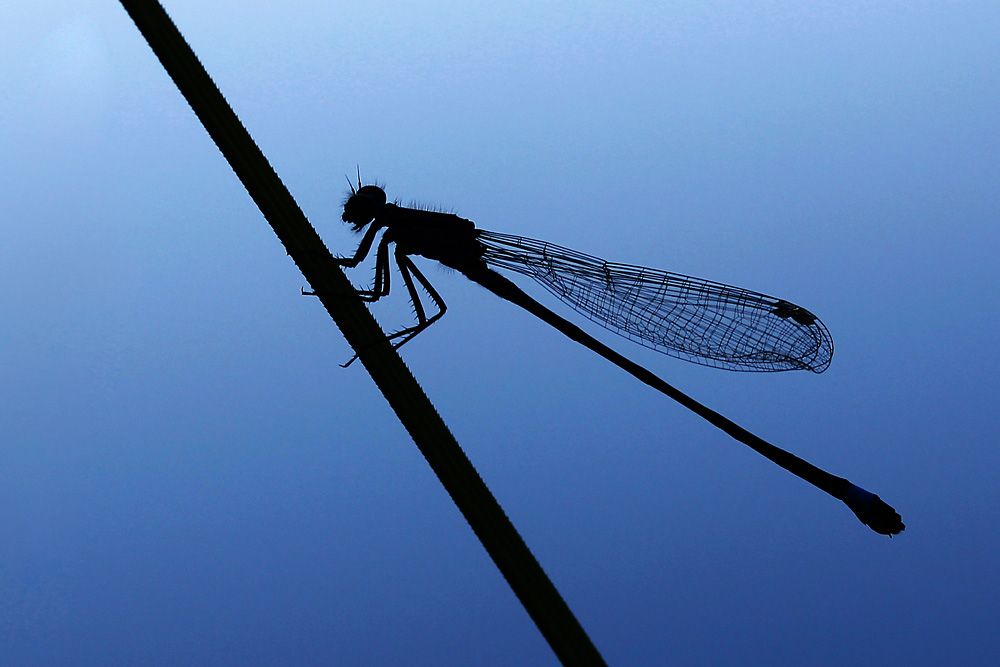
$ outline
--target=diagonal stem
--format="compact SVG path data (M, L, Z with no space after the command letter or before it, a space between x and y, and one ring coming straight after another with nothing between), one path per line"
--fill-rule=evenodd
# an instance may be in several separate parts
M375 382L558 657L564 665L604 665L604 661L447 428L438 413L396 353L307 219L165 12L157 0L119 0L252 197L338 327L355 350Z

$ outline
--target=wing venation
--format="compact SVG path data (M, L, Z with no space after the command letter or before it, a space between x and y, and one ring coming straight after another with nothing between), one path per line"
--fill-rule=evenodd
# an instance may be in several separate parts
M823 323L809 311L784 300L740 288L673 273L631 265L615 263L546 242L481 230L478 237L488 264L528 276L589 319L641 345L687 361L728 370L753 371L777 371L805 369L820 373L829 366L833 352L833 340Z

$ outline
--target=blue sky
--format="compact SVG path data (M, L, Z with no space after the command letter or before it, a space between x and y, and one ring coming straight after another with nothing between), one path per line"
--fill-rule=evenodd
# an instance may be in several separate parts
M902 513L908 530L891 541L864 528L847 509L457 274L425 267L449 305L448 316L402 350L404 358L609 664L991 664L1000 659L1000 456L997 445L1000 206L1000 10L995 3L725 2L283 3L177 1L165 6L333 252L349 254L357 241L338 220L348 174L380 181L392 198L453 210L484 228L541 238L612 259L701 276L780 296L815 311L831 329L837 351L827 373L736 374L690 365L599 334L682 389L770 441L879 494ZM352 353L317 301L298 295L304 281L120 6L107 2L6 3L3 8L0 200L0 652L9 665L163 664L552 665L557 661L365 373L339 367ZM404 298L375 310L387 330L407 320Z

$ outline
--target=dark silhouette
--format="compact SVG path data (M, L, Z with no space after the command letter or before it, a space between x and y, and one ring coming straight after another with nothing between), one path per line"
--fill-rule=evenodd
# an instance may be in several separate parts
M419 384L388 344L366 349L369 342L385 336L359 298L343 298L351 285L291 195L157 0L120 0L123 6L253 199L293 260L319 295L321 303L354 349L363 349L366 370L465 519L562 664L567 665L605 665L601 655L455 439Z
M397 348L439 319L447 309L442 299L409 257L418 254L451 267L501 297L525 309L655 389L672 398L780 466L844 502L869 528L890 536L905 529L899 514L879 497L770 444L683 393L535 301L513 283L490 268L489 264L526 274L580 312L610 330L646 346L689 361L732 370L768 371L806 369L819 373L828 368L834 347L826 327L810 312L789 302L738 288L662 271L613 263L544 242L477 229L472 222L452 214L408 208L388 202L380 186L359 184L345 203L342 219L359 232L368 227L354 257L337 259L343 266L356 267L369 253L380 230L385 230L376 250L375 280L372 289L358 292L364 300L373 302L390 293L389 245L394 243L396 262L413 304L418 323L389 335ZM428 318L413 279L426 289L438 311Z

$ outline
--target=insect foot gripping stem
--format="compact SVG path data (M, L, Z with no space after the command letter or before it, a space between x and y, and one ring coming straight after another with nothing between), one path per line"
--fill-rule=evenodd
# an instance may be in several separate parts
M873 494L849 482L849 487L844 495L843 500L856 515L862 523L868 526L877 533L890 536L902 532L905 528L900 515L890 506L880 499L878 495Z

